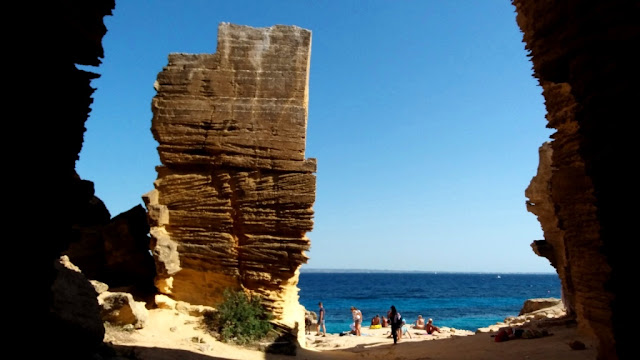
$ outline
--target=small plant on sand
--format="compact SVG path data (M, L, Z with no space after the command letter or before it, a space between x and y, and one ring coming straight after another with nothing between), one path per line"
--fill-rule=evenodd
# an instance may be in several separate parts
M260 297L256 296L249 297L242 290L235 291L226 288L223 294L223 302L218 306L216 311L209 311L204 313L204 322L208 330L218 334L219 339L224 342L234 342L238 344L247 344L265 338L272 328L270 321L273 319L273 315L265 309L261 302Z

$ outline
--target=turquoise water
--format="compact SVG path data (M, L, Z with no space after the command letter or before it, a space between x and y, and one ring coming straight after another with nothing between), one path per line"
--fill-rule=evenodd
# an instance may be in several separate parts
M350 307L355 306L363 312L364 318L363 326L368 326L371 318L377 314L385 316L391 305L395 305L398 310L410 324L420 315L426 318L433 318L435 326L443 326L473 331L502 321L509 316L517 316L525 301L532 298L560 297L561 284L557 274L419 273L315 272L301 272L299 282L300 294L300 302L306 309L317 312L319 300L323 302L326 312L327 333L338 333L349 330L349 326L352 322Z

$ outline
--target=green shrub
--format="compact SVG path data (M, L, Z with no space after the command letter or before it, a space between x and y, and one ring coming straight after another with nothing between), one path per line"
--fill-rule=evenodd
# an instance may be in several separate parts
M224 342L234 342L238 344L247 344L264 338L272 328L270 321L273 319L273 315L267 311L261 303L260 297L257 296L249 297L242 291L233 291L229 289L225 289L223 296L224 300L218 307L216 311L212 311L204 313L204 321L209 331L217 333L220 340Z

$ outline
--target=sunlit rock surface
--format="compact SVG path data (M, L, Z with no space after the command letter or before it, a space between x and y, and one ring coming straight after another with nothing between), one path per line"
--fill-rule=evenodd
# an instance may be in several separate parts
M156 287L173 299L195 304L214 306L221 301L224 288L243 289L264 299L264 303L285 326L302 330L304 322L304 310L298 302L298 270L306 262L310 241L305 234L313 228L313 204L315 200L315 159L305 159L311 31L294 26L275 25L264 29L223 23L219 25L217 52L213 54L169 54L169 64L158 74L155 86L157 91L152 103L153 117L152 132L159 144L158 149L162 165L157 168L158 174L154 189L144 196L150 219L152 246L157 268Z

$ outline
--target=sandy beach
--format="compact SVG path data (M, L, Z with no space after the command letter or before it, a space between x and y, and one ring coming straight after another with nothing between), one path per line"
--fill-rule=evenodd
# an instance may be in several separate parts
M121 328L108 327L104 343L109 343L120 353L139 360L168 360L173 359L192 360L237 359L255 360L262 359L302 359L313 360L346 359L401 359L405 360L432 359L517 359L538 360L561 359L565 360L596 359L596 350L593 343L579 334L575 324L561 321L540 322L544 325L538 328L547 330L550 335L531 339L515 339L503 342L496 342L494 336L499 323L478 333L441 327L441 332L428 336L424 330L409 329L411 337L405 336L395 345L389 336L391 328L371 329L367 326L362 327L362 336L331 334L326 336L306 335L307 344L298 350L295 356L269 354L262 351L248 349L220 342L205 331L198 317L168 309L150 309L146 326L142 329L126 331ZM569 344L578 340L586 346L584 350L573 350Z

